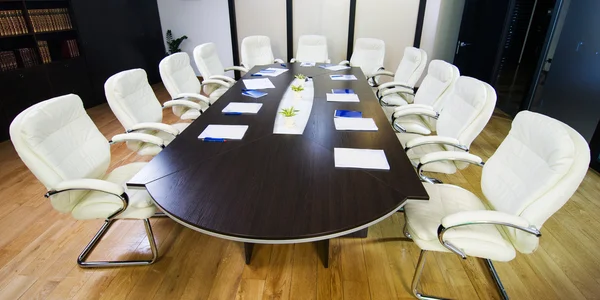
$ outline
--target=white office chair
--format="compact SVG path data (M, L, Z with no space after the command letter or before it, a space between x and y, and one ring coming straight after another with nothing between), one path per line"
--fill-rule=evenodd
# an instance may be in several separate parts
M371 77L374 81L376 76L394 76L393 82L389 82L379 85L376 91L376 94L381 103L388 106L397 106L406 103L412 103L413 99L411 96L405 93L399 93L407 91L414 92L414 86L420 78L424 70L427 63L427 53L423 50L412 47L406 47L404 53L403 57L395 73L383 70L377 72ZM381 97L384 91L388 91L385 97Z
M378 86L378 76L374 76L376 72L384 70L385 44L383 40L371 38L358 38L355 42L352 56L349 62L346 60L339 63L341 65L347 65L355 67L360 67L363 72L368 79L371 86Z
M178 135L182 131L191 123L178 123L170 125L162 123L162 107L147 80L146 72L142 69L133 69L120 72L107 79L104 86L106 98L111 109L128 134L121 135L112 138L112 142L120 142L125 141L129 149L135 151L140 155L156 155ZM200 110L200 105L191 101L181 100L172 100L165 103L165 107L170 107L169 104L183 103L189 107L195 107ZM158 143L153 140L148 140L145 135L143 139L139 139L135 133L143 133L154 136L163 142Z
M151 264L158 258L158 253L149 219L157 210L146 190L126 190L125 183L131 178L146 164L138 162L121 166L107 173L111 158L109 143L97 128L84 109L82 101L77 95L69 94L35 104L19 114L12 122L10 128L10 136L15 149L24 163L48 191L46 195L54 209L62 213L69 213L77 220L104 219L104 224L79 256L77 262L80 267L100 267L146 265ZM132 261L102 261L90 262L85 260L114 221L121 219L130 219L143 220L152 254L152 259Z
M207 97L199 94L202 88L201 84L190 64L189 54L183 52L179 52L168 56L161 60L159 64L159 72L164 85L173 100L189 100L187 101L179 101L173 102L169 101L165 103L168 106L172 106L173 113L178 116L183 120L194 120L200 116L202 112L206 110L217 99L210 99ZM200 109L196 106L184 106L193 102L200 105Z
M391 120L391 124L396 124L408 132L428 135L435 130L436 122L435 118L431 118L424 115L406 114L402 112L409 112L418 108L423 108L437 112L440 112L443 108L444 102L460 75L458 68L451 64L441 60L432 60L429 65L428 72L414 97L413 103L397 107L382 107ZM405 114L398 120L394 114L398 115ZM405 93L414 94L407 90Z
M403 132L397 135L407 154L412 163L417 166L421 157L429 153L444 151L455 152L455 151L468 152L470 146L473 141L482 131L491 117L496 104L496 94L494 89L487 83L471 77L461 76L457 80L453 89L445 101L443 109L439 113L429 108L424 107L416 108L402 112L397 112L401 117L409 115L420 115L436 119L436 135L425 136L408 132L394 121L394 128ZM463 169L469 165L463 162L445 161L440 161L423 166L424 171L452 174L459 169ZM424 181L438 182L435 179L423 176Z
M202 87L204 92L212 99L216 100L226 92L236 81L232 78L224 75L226 71L238 71L246 73L248 69L238 66L233 66L224 68L218 56L216 45L213 43L205 43L195 47L193 51L194 60L197 67L203 77Z
M241 46L241 57L242 59L241 66L248 70L252 69L255 65L267 65L275 63L283 63L284 61L280 59L275 59L273 54L269 37L265 36L250 36L243 39Z
M485 259L487 265L503 298L509 299L493 266L492 260L505 262L513 259L518 251L525 254L533 253L539 245L540 230L543 224L570 199L585 176L590 162L590 153L587 142L580 134L562 122L540 114L524 111L516 116L508 135L496 151L485 164L476 155L460 152L446 152L430 154L421 158L421 166L440 160L458 160L482 166L481 188L486 200L481 200L471 192L454 185L423 183L430 197L429 201L410 201L405 206L405 234L422 249L411 288L415 296L420 299L439 299L420 293L418 289L427 253L431 251L454 252L462 257L473 256Z
M315 35L304 35L299 37L298 46L296 54L296 57L290 60L291 63L300 62L328 63L332 62L329 58L328 53L327 40L325 36Z

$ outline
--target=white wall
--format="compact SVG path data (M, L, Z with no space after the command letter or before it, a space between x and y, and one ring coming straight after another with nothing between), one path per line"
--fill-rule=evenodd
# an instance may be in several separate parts
M283 60L287 60L286 5L286 1L280 0L236 0L235 3L238 40L238 46L241 52L241 43L244 37L255 35L262 35L267 36L271 39L271 44L274 56ZM225 0L219 0L225 2Z
M384 63L384 67L394 73L402 58L405 47L413 46L418 15L419 0L357 0L355 27L355 38L377 38L383 40L386 45L386 55Z
M350 0L295 0L293 3L293 22L294 56L297 49L298 40L301 35L322 35L327 38L328 48L328 53L332 63L337 63L346 59L348 36Z
M179 37L183 35L189 36L181 45L182 51L186 52L190 55L191 63L197 75L201 75L197 70L193 58L193 48L201 43L214 42L218 49L220 59L225 67L233 65L232 46L230 30L228 6L227 1L223 0L216 1L212 0L196 0L192 1L178 0L157 0L161 24L164 38L166 31L170 29L173 33L174 37Z
M420 47L428 53L428 60L439 59L452 63L454 59L455 52L459 34L465 0L428 0L426 8Z

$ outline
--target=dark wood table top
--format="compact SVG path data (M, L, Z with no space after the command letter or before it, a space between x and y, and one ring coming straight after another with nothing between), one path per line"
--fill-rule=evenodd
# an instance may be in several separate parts
M145 187L159 207L178 222L202 232L235 240L250 242L277 242L325 239L359 230L397 210L407 199L426 200L428 196L359 67L335 72L316 67L301 67L297 64L286 64L290 70L276 77L268 77L277 88L264 90L268 95L258 99L242 96L243 83L241 79L172 142L127 184L131 187ZM304 74L313 78L315 94L310 118L302 135L285 135L273 134L274 123L280 101L297 73ZM390 166L389 171L334 168L334 147L376 149L383 149ZM336 109L361 110L364 117L374 118L379 130L375 132L336 131L332 117ZM250 125L242 141L219 143L203 142L197 137L210 124ZM221 111L229 102L259 102L264 104L257 115L224 116ZM335 88L349 88L359 95L360 103L326 102L326 94ZM353 74L359 79L354 81L331 81L329 74ZM259 70L263 67L254 67L244 78Z

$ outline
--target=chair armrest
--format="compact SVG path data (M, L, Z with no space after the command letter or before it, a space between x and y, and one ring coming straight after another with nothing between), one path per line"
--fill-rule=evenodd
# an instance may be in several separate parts
M167 108L175 106L180 106L187 107L187 108L199 110L201 112L202 112L202 108L201 107L198 103L192 101L180 99L178 100L170 100L163 103L163 108Z
M444 233L450 229L463 226L480 225L497 225L511 227L534 235L537 237L541 237L541 232L535 227L529 223L526 219L519 216L498 211L480 210L478 211L465 211L452 214L445 217L441 220L441 224L438 228L438 239L442 245L451 251L461 256L463 259L467 257L465 253L450 243L444 240Z
M453 146L457 148L468 152L468 147L461 145L459 140L455 138L442 136L421 136L423 137L418 137L411 140L406 143L405 148L405 152L413 148L429 144L440 144Z
M210 106L210 101L208 97L195 93L180 93L180 94L176 96L178 97L172 100L176 100L193 99L197 99L206 103Z
M66 180L57 184L46 193L44 197L49 198L56 194L67 191L81 190L102 192L113 195L122 201L122 207L106 218L111 219L125 211L128 206L129 198L123 186L108 181L96 179L75 179L73 180Z
M290 61L290 63L295 63L298 61L294 58L293 57Z
M435 111L432 105L413 103L411 104L396 107L394 110L397 112L405 110L409 110L415 108L419 108L426 109L431 111Z
M224 69L226 71L232 71L230 70L236 71L240 71L246 73L249 71L247 68L240 66L231 66Z
M285 62L281 59L276 59L275 58L274 63L283 63Z
M438 118L439 114L433 110L428 109L423 107L411 107L397 111L394 112L392 116L392 122L401 117L407 116L410 115L422 115L434 118ZM410 105L406 105L406 106L410 106L413 104L408 104Z
M392 77L396 75L395 74L389 71L387 71L382 69L380 70L379 70L372 75L372 77L379 76L388 76Z
M136 132L134 131L143 130L156 130L160 131L176 136L180 133L179 130L172 126L167 124L162 123L146 122L142 122L144 123L139 123L134 125L126 131L128 132L126 133Z
M223 81L227 83L235 83L235 79L232 78L227 76L219 75L215 75L211 76L207 79L214 80L219 80Z
M440 151L436 152L428 153L420 157L419 162L417 165L417 173L421 180L431 183L435 183L432 179L423 175L422 172L423 167L428 164L441 161L459 161L464 162L482 167L485 164L481 158L477 156L470 153L465 152L451 151Z
M126 142L130 141L135 142L141 142L153 144L159 146L164 149L166 143L160 138L149 134L143 133L137 133L133 132L131 133L119 134L112 137L112 139L108 142L112 144L120 142Z
M396 93L401 94L415 95L414 91L413 89L401 86L397 86L399 87L392 88L385 90L380 93L380 98L383 98L384 96Z
M398 87L403 87L414 91L414 88L405 83L401 82L387 82L378 86L378 90L381 90L389 88ZM378 71L376 74L379 73Z
M343 60L345 61L341 61L338 65L344 65L349 66L350 64L351 63L347 60Z
M215 79L204 79L201 83L201 85L212 84L217 84L227 88L228 88L232 87L226 82L221 80Z

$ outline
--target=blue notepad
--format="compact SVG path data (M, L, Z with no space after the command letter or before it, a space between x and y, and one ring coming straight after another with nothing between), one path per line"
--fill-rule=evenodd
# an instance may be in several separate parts
M336 66L335 64L322 64L324 65L320 65L319 68L324 68L324 69L329 67Z
M256 90L244 89L242 91L242 95L247 96L254 98L259 98L264 96L268 94L265 92L260 91Z
M274 73L277 71L275 70L263 69L258 72L259 73Z
M332 89L332 93L335 94L353 94L355 93L353 89Z
M362 112L358 111L344 110L335 110L334 115L334 117L351 118L362 118Z

